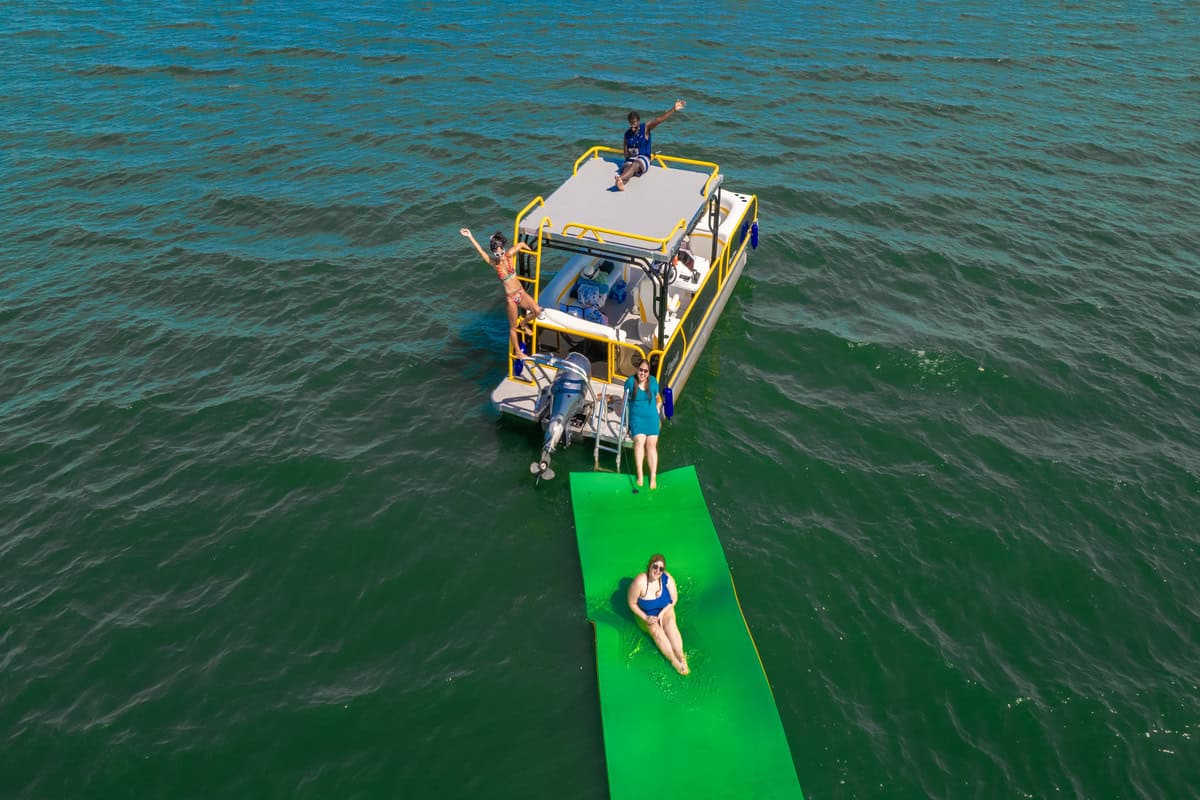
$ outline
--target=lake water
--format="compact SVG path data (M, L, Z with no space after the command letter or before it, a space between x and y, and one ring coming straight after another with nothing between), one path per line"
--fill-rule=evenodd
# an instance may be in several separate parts
M1200 501L1200 233L1200 13L1194 3L650 3L629 17L595 2L546 7L504 3L298 3L5 4L0 20L0 179L0 736L0 795L22 798L397 797L608 797L590 625L584 610L566 472L591 469L590 446L571 447L558 461L562 478L535 488L526 469L541 432L496 418L487 395L503 373L506 326L497 282L456 231L506 229L529 199L553 191L588 147L619 144L629 109L648 118L681 96L688 107L654 132L657 150L721 163L728 187L760 196L762 239L660 441L663 469L695 463L773 691L807 798L1189 798L1200 783Z

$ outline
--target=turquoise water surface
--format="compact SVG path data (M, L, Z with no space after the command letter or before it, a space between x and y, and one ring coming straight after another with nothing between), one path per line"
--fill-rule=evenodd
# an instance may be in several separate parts
M557 461L562 478L534 488L527 469L541 432L496 418L487 397L503 373L506 326L497 282L456 231L509 229L519 208L554 189L588 147L619 144L629 109L646 117L682 96L688 107L654 132L657 149L722 164L727 187L759 195L763 237L659 443L664 467L696 464L808 798L1186 798L1200 785L1200 501L1200 268L1200 14L1195 3L648 3L630 18L608 5L299 3L114 5L13 2L0 5L0 179L0 737L0 796L20 798L399 797L607 797L592 632L587 622L565 473L591 468L590 446L574 446ZM631 575L650 553L630 553Z

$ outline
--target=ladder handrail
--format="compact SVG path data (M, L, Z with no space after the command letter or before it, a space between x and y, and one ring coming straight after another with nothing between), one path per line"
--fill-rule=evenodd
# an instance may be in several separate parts
M616 450L616 467L618 474L620 471L620 465L628 419L629 407L628 399L629 393L627 388L623 391L622 411L622 415L618 430Z
M602 401L597 403L592 423L595 434L594 456L594 469L599 470L599 453L601 449L616 453L616 471L620 473L620 468L624 439L624 433L627 425L628 413L628 390L623 391L622 414L615 436L616 442L612 448L602 444L601 433L601 418L607 419L608 384L606 384ZM608 429L611 431L611 424Z
M592 428L595 433L595 442L593 452L594 470L598 470L599 466L599 453L601 445L600 424L600 420L602 415L606 417L607 405L607 394L608 384L605 384L602 398L596 403L593 411Z

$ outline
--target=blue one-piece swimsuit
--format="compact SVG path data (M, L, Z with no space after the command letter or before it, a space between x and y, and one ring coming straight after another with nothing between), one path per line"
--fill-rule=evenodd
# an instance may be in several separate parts
M665 570L661 576L661 592L658 598L650 599L646 599L639 597L637 600L637 604L640 609L649 616L657 616L672 602L668 587L668 579Z

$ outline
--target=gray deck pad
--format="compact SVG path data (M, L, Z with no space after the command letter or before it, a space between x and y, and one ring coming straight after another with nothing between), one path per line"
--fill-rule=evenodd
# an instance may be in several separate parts
M533 208L521 222L521 233L535 234L539 223L545 216L551 220L545 231L549 240L597 243L597 235L590 230L580 230L578 225L633 234L659 240L671 237L667 247L669 253L680 240L685 230L676 229L682 219L686 230L703 213L706 199L702 192L710 173L675 167L665 168L653 163L648 172L629 181L624 191L616 191L614 181L619 166L614 160L592 158L584 162L575 173L547 198L543 208ZM598 236L604 243L601 248L631 255L643 255L659 250L660 245L636 239L600 232ZM708 187L711 195L721 178L719 174Z

